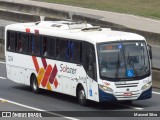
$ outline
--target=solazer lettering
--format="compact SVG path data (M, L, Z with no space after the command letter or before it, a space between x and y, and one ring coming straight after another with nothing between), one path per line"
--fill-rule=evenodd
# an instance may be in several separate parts
M76 70L78 69L72 68L71 68L66 65L61 64L61 66L60 64L61 70L59 71L68 73L72 74L76 74Z

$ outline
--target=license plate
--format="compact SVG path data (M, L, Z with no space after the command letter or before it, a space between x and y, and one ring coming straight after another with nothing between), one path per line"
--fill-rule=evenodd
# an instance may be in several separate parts
M132 96L132 93L131 92L128 92L124 93L124 96Z

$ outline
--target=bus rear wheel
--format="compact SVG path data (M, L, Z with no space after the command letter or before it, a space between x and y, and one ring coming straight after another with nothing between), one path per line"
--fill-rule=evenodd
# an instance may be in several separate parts
M86 94L84 89L81 85L78 89L78 95L77 93L78 100L80 105L86 106L87 104Z
M36 76L34 74L31 79L31 85L32 91L36 94L40 93L39 92L38 82Z

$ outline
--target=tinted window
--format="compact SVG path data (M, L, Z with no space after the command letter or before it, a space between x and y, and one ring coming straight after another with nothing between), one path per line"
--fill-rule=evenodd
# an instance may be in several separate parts
M74 53L73 60L73 61L77 62L81 62L81 58L82 48L82 44L79 42L74 42L74 46L73 49L74 47L73 55Z
M50 37L43 37L42 43L43 41L42 48L41 50L43 51L41 52L43 56L45 56L54 57L55 55L55 39Z
M10 50L10 31L7 31L7 50Z
M21 37L22 41L22 52L27 53L28 53L29 41L29 35L25 33L23 33Z
M89 77L93 79L93 80L97 80L97 74L96 71L97 73L96 64L95 52L94 45L90 44L92 43L83 42L82 47L82 63Z
M31 54L35 55L39 55L43 56L50 57L54 58L55 57L58 59L66 61L75 62L81 62L82 54L82 43L78 41L64 39L60 38L56 38L47 36L42 36L38 34L31 34L27 33L17 32L8 31L7 34L7 49L21 53Z
M69 60L75 62L80 62L81 54L81 43L80 42L72 41L68 41L67 43L66 56L66 60Z
M31 54L40 55L40 51L41 37L38 35L30 35L30 52Z
M21 52L22 52L22 33L18 33L17 36L17 42L16 51Z
M67 45L67 40L57 39L56 46L57 47L56 52L56 56L58 59L65 60L67 59L66 52L67 47L66 49Z
M16 38L17 36L15 32L9 32L8 41L8 50L15 51L17 43L16 45Z

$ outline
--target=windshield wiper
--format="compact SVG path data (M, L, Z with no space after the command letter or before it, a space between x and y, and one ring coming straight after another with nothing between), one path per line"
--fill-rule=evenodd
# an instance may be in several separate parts
M134 63L133 65L133 60L132 62L129 58L130 57L128 52L128 62L128 63L131 68L133 68L134 72L136 76L137 77L138 77L138 73L136 69L135 68Z

